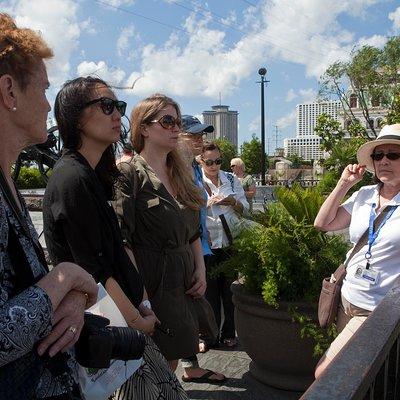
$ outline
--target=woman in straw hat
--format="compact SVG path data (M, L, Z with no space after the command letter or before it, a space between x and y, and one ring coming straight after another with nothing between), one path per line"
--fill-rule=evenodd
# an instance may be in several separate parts
M400 146L400 124L386 125L375 140L366 143L360 147L357 153L358 164L351 164L346 167L332 193L327 197L318 214L314 223L316 228L325 231L333 231L349 228L350 239L354 247L359 240L359 249L348 261L346 273L341 292L342 296L337 318L337 326L340 333L317 365L315 374L317 378L321 373L384 297L400 274L400 246L394 246L393 243L400 243L400 232L398 228L400 221ZM342 201L349 189L361 180L366 170L375 174L377 184L363 187L342 204ZM374 228L374 221L381 212L385 212L379 223ZM369 233L364 241L359 239L368 229Z

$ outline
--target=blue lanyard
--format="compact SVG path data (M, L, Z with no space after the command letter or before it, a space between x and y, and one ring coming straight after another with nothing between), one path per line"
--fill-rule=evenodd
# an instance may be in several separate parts
M372 259L371 258L371 248L377 237L381 229L396 209L398 205L394 206L390 206L389 205L390 209L386 214L380 225L377 228L375 232L374 231L375 212L374 211L376 205L374 202L371 206L370 218L369 219L368 242L368 249L366 253L365 254L365 258L368 260Z

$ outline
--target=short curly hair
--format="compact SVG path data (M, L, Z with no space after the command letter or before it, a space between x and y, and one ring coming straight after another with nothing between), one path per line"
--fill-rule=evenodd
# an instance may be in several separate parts
M18 28L11 16L5 13L0 13L0 76L8 74L14 77L22 89L25 89L29 82L31 74L36 68L40 61L46 59L53 57L53 52L48 46L42 38L39 33L27 28Z

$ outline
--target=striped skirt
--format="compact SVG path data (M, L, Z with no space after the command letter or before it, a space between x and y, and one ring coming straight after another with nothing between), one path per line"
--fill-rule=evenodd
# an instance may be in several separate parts
M146 344L142 365L127 381L120 389L118 389L110 399L117 400L190 400L180 384L176 376L170 368L168 363L156 345L150 337L147 335Z

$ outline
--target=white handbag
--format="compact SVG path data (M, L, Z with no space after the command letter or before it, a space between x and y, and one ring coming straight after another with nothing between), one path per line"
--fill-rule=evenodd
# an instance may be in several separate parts
M119 360L112 360L109 368L105 369L91 369L85 368L79 365L78 370L78 375L81 392L86 400L106 400L111 395L129 379L142 364L143 360L143 359L125 361ZM99 289L97 303L87 310L88 312L108 318L111 326L115 326L124 327L128 326L125 320L117 306L102 285L98 283Z

